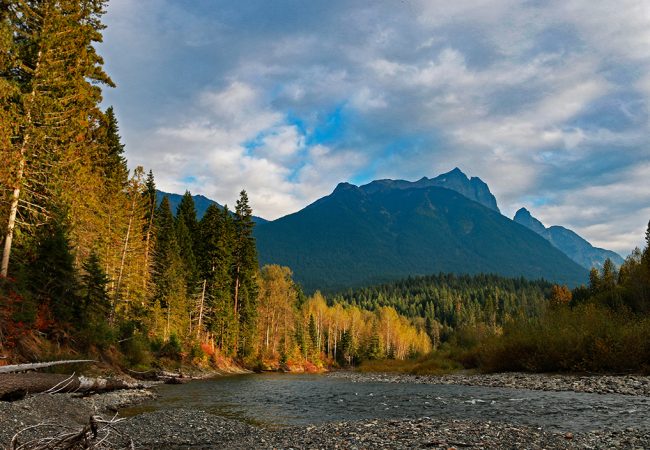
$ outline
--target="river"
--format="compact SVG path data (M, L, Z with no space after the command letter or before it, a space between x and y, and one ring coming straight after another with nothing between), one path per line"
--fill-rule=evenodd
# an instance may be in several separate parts
M650 432L650 397L609 394L610 395L569 392L552 392L476 386L368 382L353 382L347 379L317 375L252 374L221 377L197 381L182 385L162 385L156 388L160 397L143 405L122 411L122 415L132 416L146 411L180 408L200 409L218 415L268 427L314 424L363 419L384 419L428 417L446 419L473 419L503 421L543 428L552 431L562 431L570 424L575 431L605 430L610 431L623 430L629 427Z

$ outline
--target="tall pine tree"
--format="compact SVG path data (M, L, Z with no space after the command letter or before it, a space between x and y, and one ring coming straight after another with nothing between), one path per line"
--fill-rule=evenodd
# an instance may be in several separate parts
M255 241L253 234L254 223L252 219L252 212L246 191L242 190L236 205L234 219L234 248L232 272L233 284L233 312L239 327L236 343L237 351L244 356L250 354L255 338L257 311L257 297L258 293L257 278L258 264Z
M176 229L168 198L164 197L156 213L156 238L153 280L155 288L154 299L154 311L159 310L161 314L156 315L154 327L161 331L165 340L169 339L172 334L179 335L185 331L189 318L184 271L176 236Z
M98 154L94 133L102 116L98 106L101 99L100 84L114 86L102 68L103 60L95 51L94 44L101 41L102 19L104 0L25 0L8 4L3 18L12 31L13 43L10 48L9 65L5 78L10 86L16 88L20 94L11 97L10 101L18 112L16 116L16 134L12 141L7 162L12 164L12 191L9 201L2 258L0 262L0 275L7 275L18 216L26 227L51 220L55 211L68 211L73 234L77 212L84 204L77 190L85 184L86 169Z
M194 202L190 192L186 191L176 211L176 234L181 257L185 271L187 289L188 295L193 295L197 293L199 284L196 257L196 244L198 240L197 233L197 223L196 210Z

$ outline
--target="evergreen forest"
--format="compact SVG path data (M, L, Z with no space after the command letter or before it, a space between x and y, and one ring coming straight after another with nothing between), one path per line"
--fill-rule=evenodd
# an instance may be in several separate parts
M650 224L645 236L646 245L643 250L636 248L619 268L607 258L601 269L592 268L588 284L573 289L541 280L510 279L492 275L467 275L441 274L422 277L411 277L398 282L344 292L334 297L334 301L372 309L390 307L424 327L435 351L426 356L407 363L365 363L366 370L393 370L417 373L440 373L462 369L476 369L491 372L508 371L559 372L646 372L650 370Z
M199 216L191 194L187 191L173 209L167 196L158 202L154 173L144 167L128 167L115 109L102 107L102 89L115 87L96 48L101 41L106 0L25 0L0 3L0 188L1 259L0 264L0 357L17 362L90 356L114 366L146 369L159 364L224 367L235 364L253 369L318 370L380 360L410 360L403 370L430 371L457 369L555 371L650 371L650 223L644 249L636 249L619 268L608 259L600 270L591 269L589 284L571 288L546 282L484 274L456 275L443 273L341 292L327 298L311 286L307 297L291 272L307 269L324 277L319 264L288 268L274 263L260 267L254 230L284 226L291 239L309 240L309 236L292 232L296 216L274 226L255 219L246 190L242 190L233 209L212 204ZM523 247L550 255L547 265L561 272L554 258L565 260L568 279L579 279L583 270L535 235L517 226ZM410 243L419 253L425 234L433 243L447 241L426 227L422 217L406 214L420 207L420 196L407 205L395 200L396 217L417 220ZM510 230L510 221L454 192L432 187L432 195L451 210L464 205ZM336 262L337 277L329 277L328 293L365 266ZM358 198L358 189L344 186L328 200L319 203L321 209L332 205L332 211L347 211L338 196ZM490 246L508 245L508 234L495 232ZM509 273L519 268L521 252L512 252ZM330 214L331 228L341 225L341 215ZM311 223L327 226L315 214ZM496 267L505 259L486 259ZM321 245L329 252L337 250L327 242ZM382 253L372 263L386 261Z
M376 357L381 351L402 358L429 352L431 343L425 333L389 307L370 312L356 307L329 307L318 292L308 299L292 281L290 269L278 266L259 267L253 229L255 224L246 191L242 191L233 211L211 204L198 220L193 198L188 191L173 211L168 198L157 201L154 174L142 167L128 168L114 108L101 109L102 89L115 87L96 48L102 37L105 0L31 1L3 3L0 12L0 136L3 164L0 168L2 241L0 292L0 355L14 361L64 358L81 354L94 356L118 366L146 368L160 361L209 366L238 363L248 367L291 365L316 369L327 364L350 363L361 354Z

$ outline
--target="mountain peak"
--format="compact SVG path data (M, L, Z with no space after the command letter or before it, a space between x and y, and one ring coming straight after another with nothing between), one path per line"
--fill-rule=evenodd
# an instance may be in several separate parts
M554 246L564 253L577 263L588 269L592 267L601 267L606 258L610 258L615 264L619 265L623 263L623 259L617 254L611 251L594 247L587 241L572 230L559 226L551 226L547 228L526 209L522 207L516 213L513 219L516 222L530 229L546 239Z
M469 179L465 173L457 167L446 173L441 174L434 178L432 179L435 180L445 181L446 178L451 178L465 181L469 181Z
M349 191L357 190L359 188L355 185L347 182L340 182L336 187L333 192L334 193L338 193L342 192Z
M521 218L528 217L532 217L531 213L524 207L523 207L516 211L513 221L514 220L516 222L518 221L518 217Z
M457 167L434 178L429 181L431 184L453 190L472 200L477 202L495 211L500 212L495 197L491 192L487 184L478 177L472 177L470 180L465 173Z
M471 180L457 166L450 171L432 178L423 177L414 182L402 180L381 179L373 181L359 188L367 194L372 194L397 189L425 188L430 187L440 187L455 191L467 198L497 212L500 212L495 198L490 191L487 184L477 177L472 177Z
M527 209L522 207L516 213L512 220L530 229L548 240L549 239L547 230L543 223L531 215L531 214Z

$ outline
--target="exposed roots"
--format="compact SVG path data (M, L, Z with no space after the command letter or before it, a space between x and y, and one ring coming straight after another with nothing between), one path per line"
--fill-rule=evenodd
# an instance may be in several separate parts
M43 423L24 428L14 435L9 448L13 450L78 450L95 449L99 450L106 449L135 449L135 445L130 438L115 430L114 425L125 419L118 419L117 414L107 421L100 416L90 416L89 422L80 429L74 427ZM35 434L41 437L32 438ZM27 440L21 442L24 436Z

